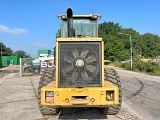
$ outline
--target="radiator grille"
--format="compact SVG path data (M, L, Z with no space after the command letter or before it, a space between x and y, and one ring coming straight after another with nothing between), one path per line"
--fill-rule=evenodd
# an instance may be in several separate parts
M75 87L94 86L101 86L101 46L101 42L59 42L58 47L59 45L59 50L58 57L59 55L58 70L58 75L59 81L58 86L61 87Z

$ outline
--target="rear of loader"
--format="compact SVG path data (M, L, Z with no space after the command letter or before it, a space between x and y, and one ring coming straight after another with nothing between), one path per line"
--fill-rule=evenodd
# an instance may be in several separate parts
M104 46L103 39L98 37L98 32L97 21L101 16L97 14L83 15L72 15L72 9L68 7L67 11L67 15L65 14L57 16L62 20L61 38L57 38L56 43L56 68L47 69L45 73L41 76L39 84L38 97L39 108L42 114L47 115L51 115L59 113L60 108L65 107L99 107L103 114L117 114L121 107L122 95L121 90L121 86L118 74L114 69L104 69Z

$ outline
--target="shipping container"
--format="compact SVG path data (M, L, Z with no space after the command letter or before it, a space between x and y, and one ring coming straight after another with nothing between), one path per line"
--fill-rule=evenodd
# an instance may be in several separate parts
M10 61L2 61L2 66L8 66L10 63Z
M2 61L10 61L10 56L2 56Z
M0 58L0 68L2 65L2 58Z
M2 56L2 66L8 66L10 63L10 56Z
M10 65L13 65L13 60L10 60Z
M19 63L19 56L10 56L10 60L12 60L10 62L14 64L12 65L18 65Z
M47 49L38 49L38 58L40 54L49 54L49 50Z

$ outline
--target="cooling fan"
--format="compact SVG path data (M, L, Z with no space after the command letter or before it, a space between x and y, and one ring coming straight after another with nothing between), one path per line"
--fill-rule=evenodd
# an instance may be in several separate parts
M97 58L98 60L98 56L96 51L86 50L88 49L84 50L73 49L69 51L71 52L67 52L64 54L63 61L63 65L62 70L64 78L68 80L72 83L81 82L85 83L89 83L91 81L96 77L99 72L99 64Z

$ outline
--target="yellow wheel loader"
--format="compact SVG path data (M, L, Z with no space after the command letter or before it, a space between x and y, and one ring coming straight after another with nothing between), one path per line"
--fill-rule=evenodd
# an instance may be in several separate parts
M72 9L68 8L66 14L62 14L57 17L62 21L61 28L61 37L56 39L56 45L55 68L48 68L41 77L39 82L38 99L39 109L43 115L54 115L59 114L60 108L67 107L98 107L103 114L117 114L121 108L122 96L121 86L120 79L117 72L113 69L104 68L104 42L102 38L98 37L98 27L97 20L101 18L101 15L97 14L81 15L73 15Z

